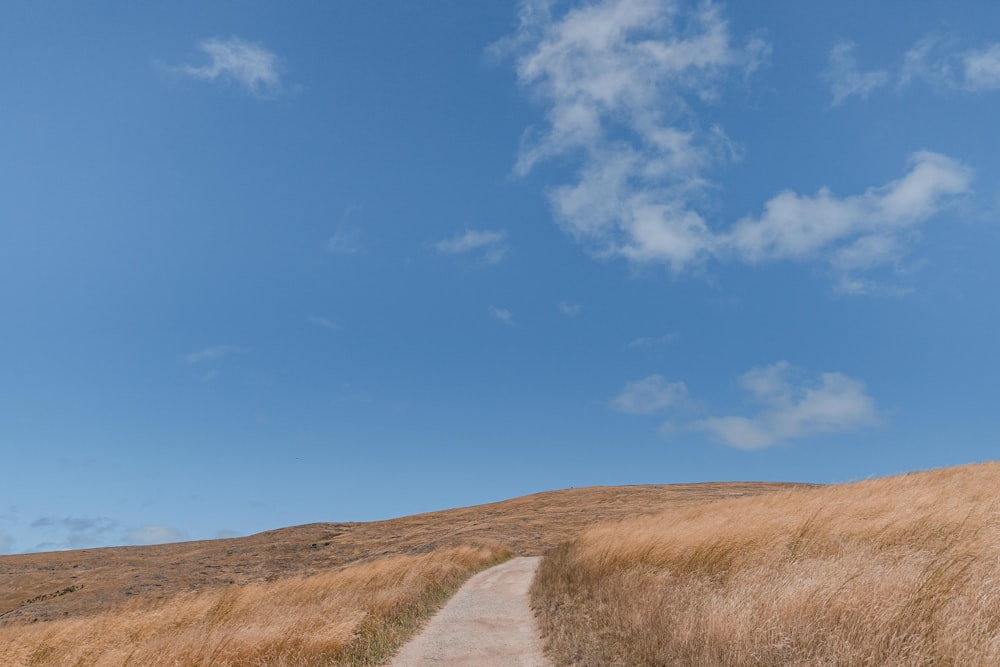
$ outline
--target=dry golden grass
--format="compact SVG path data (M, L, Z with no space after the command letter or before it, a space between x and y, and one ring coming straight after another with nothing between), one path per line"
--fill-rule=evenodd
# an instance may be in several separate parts
M796 490L669 511L660 515L596 527L549 553L542 564L531 594L551 653L559 665L726 665L923 665L1000 666L1000 464L990 463L822 488Z
M773 492L789 485L765 483L721 483L715 484L596 487L547 492L495 503L367 523L326 523L286 528L242 538L163 545L0 556L0 665L240 665L381 664L417 627L468 575L508 552L531 556L578 534L581 529L599 522L638 516L719 499Z
M790 485L767 483L709 483L705 484L581 488L547 492L484 505L465 507L369 523L320 523L273 530L248 537L137 547L124 547L0 556L0 627L88 616L137 600L165 600L179 593L247 585L323 573L329 570L394 555L419 554L442 548L499 543L519 555L537 555L599 522L639 516L729 497L739 497L782 490Z
M0 665L73 665L246 666L379 665L472 573L509 557L510 552L498 546L447 548L422 555L392 556L316 575L176 595L153 605L141 600L119 609L92 616L0 628Z

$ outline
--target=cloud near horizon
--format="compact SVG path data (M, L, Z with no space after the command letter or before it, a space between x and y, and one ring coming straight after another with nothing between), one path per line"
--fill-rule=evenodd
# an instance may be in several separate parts
M803 379L803 372L785 360L768 366L752 369L740 377L740 384L760 410L752 416L727 415L710 417L679 424L668 422L663 426L663 431L675 433L681 430L706 432L726 445L745 450L759 450L784 442L822 434L853 431L880 425L882 420L862 381L837 372L826 372L813 379ZM691 404L687 388L682 381L670 381L658 374L627 383L620 393L610 401L611 407L620 412L635 415L648 415Z
M35 550L43 551L49 550L81 549L106 544L110 534L121 530L121 524L116 520L106 517L62 517L45 516L32 521L29 526L33 529L45 531L51 539L36 545Z
M206 64L199 65L181 65L171 69L190 77L211 82L220 81L233 81L257 97L278 94L282 89L280 66L280 60L276 54L260 45L234 36L227 39L212 38L201 41L197 47L208 60Z
M705 172L739 158L740 150L720 126L701 123L698 109L716 102L727 84L746 81L769 57L771 47L758 37L735 41L719 6L707 1L691 6L657 0L602 0L555 15L551 2L522 2L518 32L494 45L492 51L515 59L519 83L545 107L546 127L526 130L513 173L524 177L540 162L560 158L578 166L573 180L547 190L553 215L564 230L600 258L626 258L630 263L663 265L678 274L713 260L753 263L779 261L825 261L848 291L860 283L856 275L895 261L908 246L905 228L927 221L954 197L968 192L972 172L957 160L922 149L909 157L910 170L899 179L856 195L838 196L822 186L814 196L782 191L765 202L761 216L744 216L731 225L710 223L699 210L712 185ZM858 73L849 45L834 50L842 70L840 98L874 89L882 76ZM979 70L990 72L987 62Z
M181 531L169 526L163 525L148 525L129 530L124 537L123 542L127 545L144 546L177 542L188 539L187 535Z
M698 420L687 425L687 429L708 432L727 445L746 450L758 450L786 441L827 433L846 432L879 425L881 421L874 402L861 381L836 372L823 373L811 381L795 382L802 373L787 362L783 361L767 367L753 369L741 377L741 384L753 402L761 406L760 412L750 417L740 416L721 416Z

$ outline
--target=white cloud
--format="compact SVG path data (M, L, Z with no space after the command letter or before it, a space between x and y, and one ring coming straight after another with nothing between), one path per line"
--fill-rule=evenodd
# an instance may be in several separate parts
M583 306L579 304L572 304L565 301L561 301L558 306L561 313L568 317L573 317L579 314L582 310Z
M995 42L978 49L961 49L955 40L945 39L931 35L921 38L904 56L898 84L899 89L916 80L925 81L938 91L952 91L957 90L976 93L1000 90L1000 43Z
M851 42L838 42L831 50L829 56L829 68L823 75L829 84L833 98L833 106L839 105L850 96L857 96L863 99L868 97L871 92L877 88L887 85L889 81L889 73L884 70L875 70L867 72L860 72L854 54L855 44Z
M794 382L802 374L785 361L771 366L752 370L741 377L741 383L753 401L762 407L754 417L728 416L711 417L688 424L689 429L709 432L728 445L747 450L761 449L785 441L819 434L850 431L878 425L880 421L874 400L869 396L863 383L840 373L823 373L812 382Z
M169 526L161 525L148 525L132 529L124 537L124 542L129 545L147 545L162 544L183 541L188 538L183 532Z
M496 264L502 261L509 251L506 232L489 230L469 230L452 238L439 241L434 244L435 248L442 254L459 255L476 253L485 264Z
M720 251L729 251L750 262L779 259L810 259L829 250L835 251L830 260L839 268L855 270L885 263L898 256L903 234L907 228L924 221L936 213L951 197L969 192L972 171L956 160L928 151L921 151L911 155L909 172L901 178L878 188L871 188L861 195L837 197L824 187L811 196L785 191L765 203L763 215L740 219L727 234L716 239Z
M683 402L687 396L687 388L683 382L671 382L659 374L639 380L628 382L619 394L610 400L612 407L621 412L632 414L647 414L659 411Z
M979 51L969 51L963 54L962 59L963 63L964 85L969 90L979 91L1000 90L1000 43L994 43Z
M199 351L185 355L184 360L189 364L195 364L217 360L225 356L236 353L244 353L249 351L247 348L229 345L219 345L206 348Z
M581 160L575 181L553 189L549 195L557 221L574 237L592 244L597 254L663 261L680 270L704 255L706 226L699 216L688 208L686 199L706 186L701 173L706 166L732 158L733 146L719 127L701 128L692 108L719 98L719 87L733 72L746 72L759 66L767 46L758 38L742 48L733 44L727 26L716 6L707 1L690 10L663 0L608 0L586 4L555 17L549 2L523 2L519 32L495 46L495 51L515 56L519 81L546 105L547 128L526 133L514 173L525 176L538 162L565 155Z
M261 96L274 94L281 91L280 61L276 54L260 45L234 37L227 39L213 38L204 40L198 44L198 48L208 59L207 63L200 65L183 65L173 69L189 76L207 81L228 80L237 83L255 95Z
M718 99L723 85L760 67L769 47L758 37L736 44L718 7L709 1L693 6L659 0L605 0L592 2L557 15L552 2L523 2L518 32L492 48L515 59L519 81L546 107L546 127L526 131L514 172L523 176L541 161L562 157L578 167L572 180L547 191L554 216L563 229L602 258L621 257L637 264L662 264L679 273L709 260L755 262L785 260L830 262L842 283L861 271L897 260L906 247L905 229L927 220L954 196L969 191L970 171L958 161L925 150L912 155L910 171L901 179L854 196L838 197L824 187L812 196L783 191L767 202L760 217L747 216L726 228L707 220L699 210L712 184L705 175L708 169L734 160L741 152L720 127L701 124L695 110ZM847 43L834 47L832 72L837 102L851 95L865 95L888 81L882 72L859 72Z
M675 332L668 332L660 336L644 337L635 338L626 345L629 347L648 347L671 344L679 338L679 334Z
M494 319L508 326L514 326L515 323L513 315L510 310L496 307L491 307L490 312L490 316Z

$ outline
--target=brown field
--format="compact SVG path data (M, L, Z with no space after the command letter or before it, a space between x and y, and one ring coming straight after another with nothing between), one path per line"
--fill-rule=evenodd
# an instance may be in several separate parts
M718 484L597 487L542 493L502 502L377 522L314 524L266 532L251 537L164 545L0 556L0 665L258 665L381 664L470 574L511 554L537 555L600 522L615 521L722 499L781 491L787 484L722 483Z
M1000 463L990 463L828 487L789 490L780 493L670 510L659 515L591 528L545 556L531 595L551 654L559 665L668 665L737 667L755 665L917 665L996 666L1000 658Z

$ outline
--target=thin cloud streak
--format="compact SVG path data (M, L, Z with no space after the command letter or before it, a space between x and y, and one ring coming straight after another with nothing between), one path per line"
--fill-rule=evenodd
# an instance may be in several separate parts
M645 347L649 347L672 344L679 339L679 335L675 332L669 332L660 336L648 337L642 337L636 338L627 343L627 346L632 348Z
M318 316L309 316L308 321L313 324L331 331L338 331L342 329L341 325L334 321L326 317Z
M500 263L509 253L506 231L478 230L469 230L450 239L441 240L435 243L434 247L442 254L454 255L477 254L485 264L491 265Z
M249 351L249 348L229 345L219 345L206 348L196 352L185 355L184 359L187 364L197 364L205 362L217 360L229 355L239 353L245 353Z

